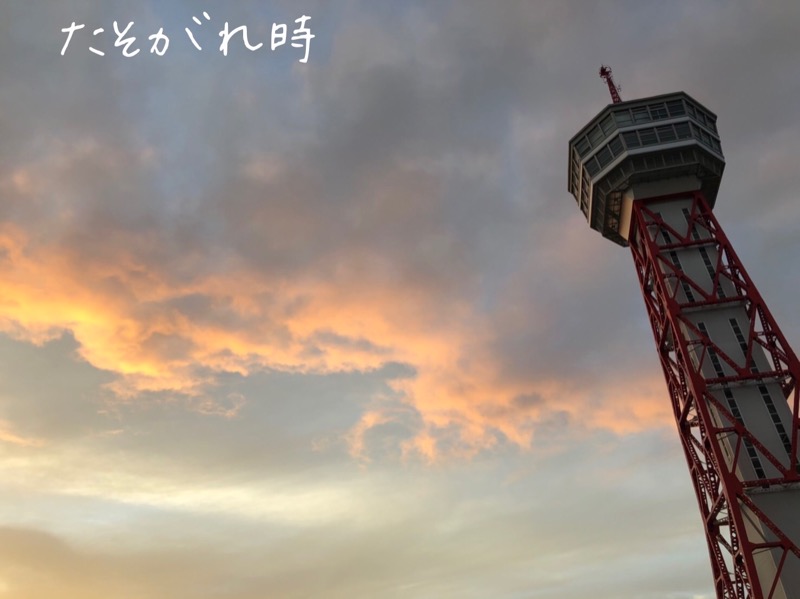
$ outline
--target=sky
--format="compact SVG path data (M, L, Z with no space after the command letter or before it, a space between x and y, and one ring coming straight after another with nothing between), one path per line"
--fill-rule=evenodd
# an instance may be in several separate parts
M460 0L208 1L0 0L0 598L254 599L259 598L496 599L711 599L713 591L705 539L629 252L590 230L567 189L567 141L611 100L597 70L610 63L625 100L684 90L716 113L727 165L715 212L791 343L800 344L796 291L800 270L800 144L799 3L788 1ZM307 60L290 38L304 14L311 33ZM246 25L252 52L238 33L222 55L219 31ZM272 24L288 24L287 42L271 50ZM161 57L149 37L162 29L170 43ZM135 41L117 47L114 21ZM66 42L70 24L84 25Z

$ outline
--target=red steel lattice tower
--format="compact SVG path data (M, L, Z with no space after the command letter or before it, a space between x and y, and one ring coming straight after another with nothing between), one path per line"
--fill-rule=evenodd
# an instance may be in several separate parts
M699 505L708 546L717 596L721 599L800 599L800 468L798 464L798 430L800 423L800 364L712 212L725 163L713 113L683 92L610 104L569 141L569 189L593 229L620 245L630 247L667 385L680 438Z

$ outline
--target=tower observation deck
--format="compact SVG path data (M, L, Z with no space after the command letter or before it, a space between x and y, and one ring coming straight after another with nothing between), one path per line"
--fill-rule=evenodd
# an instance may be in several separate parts
M700 509L718 599L800 599L800 468L798 464L798 431L800 408L800 364L712 212L725 164L714 114L684 92L676 93L610 104L569 141L568 187L591 227L616 244L630 248L657 347L681 441Z

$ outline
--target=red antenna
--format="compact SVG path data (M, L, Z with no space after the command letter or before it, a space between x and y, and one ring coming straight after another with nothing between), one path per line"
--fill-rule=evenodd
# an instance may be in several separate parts
M605 65L601 65L599 72L600 77L606 82L614 104L622 102L619 92L621 91L621 86L615 84L613 80L611 68Z

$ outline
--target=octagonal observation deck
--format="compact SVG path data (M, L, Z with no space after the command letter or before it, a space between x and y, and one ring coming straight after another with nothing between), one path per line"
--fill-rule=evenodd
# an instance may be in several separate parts
M592 228L621 246L627 246L632 201L637 197L660 195L699 188L713 208L725 163L717 130L715 115L683 91L608 105L569 141L569 163L568 186Z

